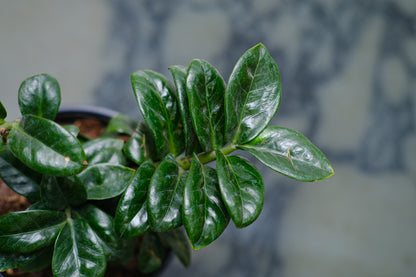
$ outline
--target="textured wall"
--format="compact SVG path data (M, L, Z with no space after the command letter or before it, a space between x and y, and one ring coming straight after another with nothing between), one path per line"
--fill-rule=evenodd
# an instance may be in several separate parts
M231 224L223 236L207 248L194 252L192 266L187 271L174 259L163 276L238 276L331 277L335 276L378 277L416 277L416 2L412 0L321 0L274 0L207 0L55 1L33 1L1 1L0 6L0 66L1 100L9 107L15 107L10 116L17 117L16 95L19 84L26 77L42 72L53 74L61 83L64 103L87 103L100 105L138 116L136 104L130 86L129 73L139 69L152 69L169 75L167 67L174 64L187 65L192 58L204 58L217 67L226 80L239 56L247 49L259 42L264 43L280 68L283 88L283 101L273 124L290 127L305 134L327 154L336 172L330 179L311 184L298 183L276 174L258 164L263 173L266 186L265 208L257 222L246 229L236 230Z

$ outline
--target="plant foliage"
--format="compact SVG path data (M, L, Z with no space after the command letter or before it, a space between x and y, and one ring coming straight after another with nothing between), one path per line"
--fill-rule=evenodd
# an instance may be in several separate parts
M86 141L75 126L61 126L53 121L59 109L61 96L58 81L45 73L25 79L19 90L18 101L22 116L20 121L6 122L7 111L0 102L1 149L0 154L0 176L10 188L29 199L33 204L28 210L7 214L0 218L0 271L16 267L31 271L51 266L54 276L103 276L108 262L122 264L131 259L134 252L133 246L141 239L141 250L137 253L139 269L147 274L160 268L170 248L186 267L190 262L190 244L195 250L205 247L219 237L231 220L237 228L246 227L256 220L262 209L265 191L262 176L250 161L240 156L229 154L237 150L244 150L273 170L296 180L309 182L326 178L333 174L333 169L323 153L301 134L288 128L268 126L277 111L281 101L281 87L278 67L263 45L258 44L243 54L236 64L227 85L217 69L206 61L197 58L187 66L171 66L173 84L164 76L149 70L142 70L131 73L131 83L144 123L122 115L112 118L102 137ZM118 135L130 136L126 142L119 139ZM216 160L214 167L208 164Z

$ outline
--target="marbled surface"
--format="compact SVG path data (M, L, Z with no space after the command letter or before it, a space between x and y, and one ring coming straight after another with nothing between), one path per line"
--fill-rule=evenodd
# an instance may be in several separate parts
M375 277L416 277L416 2L412 0L310 0L255 0L197 0L57 1L39 0L35 1L0 1L0 98L9 109L9 120L18 116L16 100L18 86L24 78L42 72L53 74L61 84L64 104L85 103L106 106L138 117L138 112L129 81L130 72L140 69L152 69L168 75L168 66L176 64L187 65L192 58L204 58L217 67L226 80L239 56L247 49L259 42L264 43L280 68L283 92L282 105L272 124L289 127L303 133L326 153L336 172L330 179L314 183L298 183L277 174L256 163L263 173L266 186L265 206L257 222L248 228L237 230L231 224L225 233L209 247L193 252L193 265L185 270L175 258L161 276L235 276L332 277L336 276Z

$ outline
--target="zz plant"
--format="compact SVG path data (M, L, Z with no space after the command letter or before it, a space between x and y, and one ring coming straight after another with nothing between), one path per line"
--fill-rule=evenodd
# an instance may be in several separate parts
M231 220L238 229L250 225L261 214L264 198L264 186L261 174L245 157L230 154L236 150L246 151L273 170L299 181L313 181L327 178L333 174L333 169L323 153L301 134L288 128L267 126L278 110L281 99L281 87L278 67L262 44L258 44L246 52L236 63L227 85L218 71L206 61L195 58L188 67L174 66L170 68L174 83L150 69L131 73L131 83L144 121L138 122L124 115L113 118L100 138L86 140L75 126L61 126L54 122L60 106L60 89L56 79L46 74L36 75L25 80L19 88L18 99L22 119L6 123L6 109L0 104L1 149L0 154L0 176L11 189L27 198L32 204L27 210L6 214L0 218L0 271L17 267L27 271L36 271L51 265L54 276L103 276L108 262L122 264L131 259L139 238L141 247L137 254L139 270L147 273L158 269L170 248L186 267L190 262L190 248L199 249L206 246L219 237ZM125 142L119 139L118 135L128 135L129 139Z

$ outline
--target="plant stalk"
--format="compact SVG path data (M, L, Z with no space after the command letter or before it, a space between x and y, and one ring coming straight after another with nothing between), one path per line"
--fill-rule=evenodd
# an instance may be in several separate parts
M216 155L215 151L210 151L212 152L207 152L199 154L197 156L199 160L202 164L206 164L215 160L216 160ZM190 167L193 157L191 156L186 156L184 157L180 157L176 159L178 163L183 169L188 170ZM220 149L221 152L225 155L227 155L236 150L237 148L235 144L230 144Z

